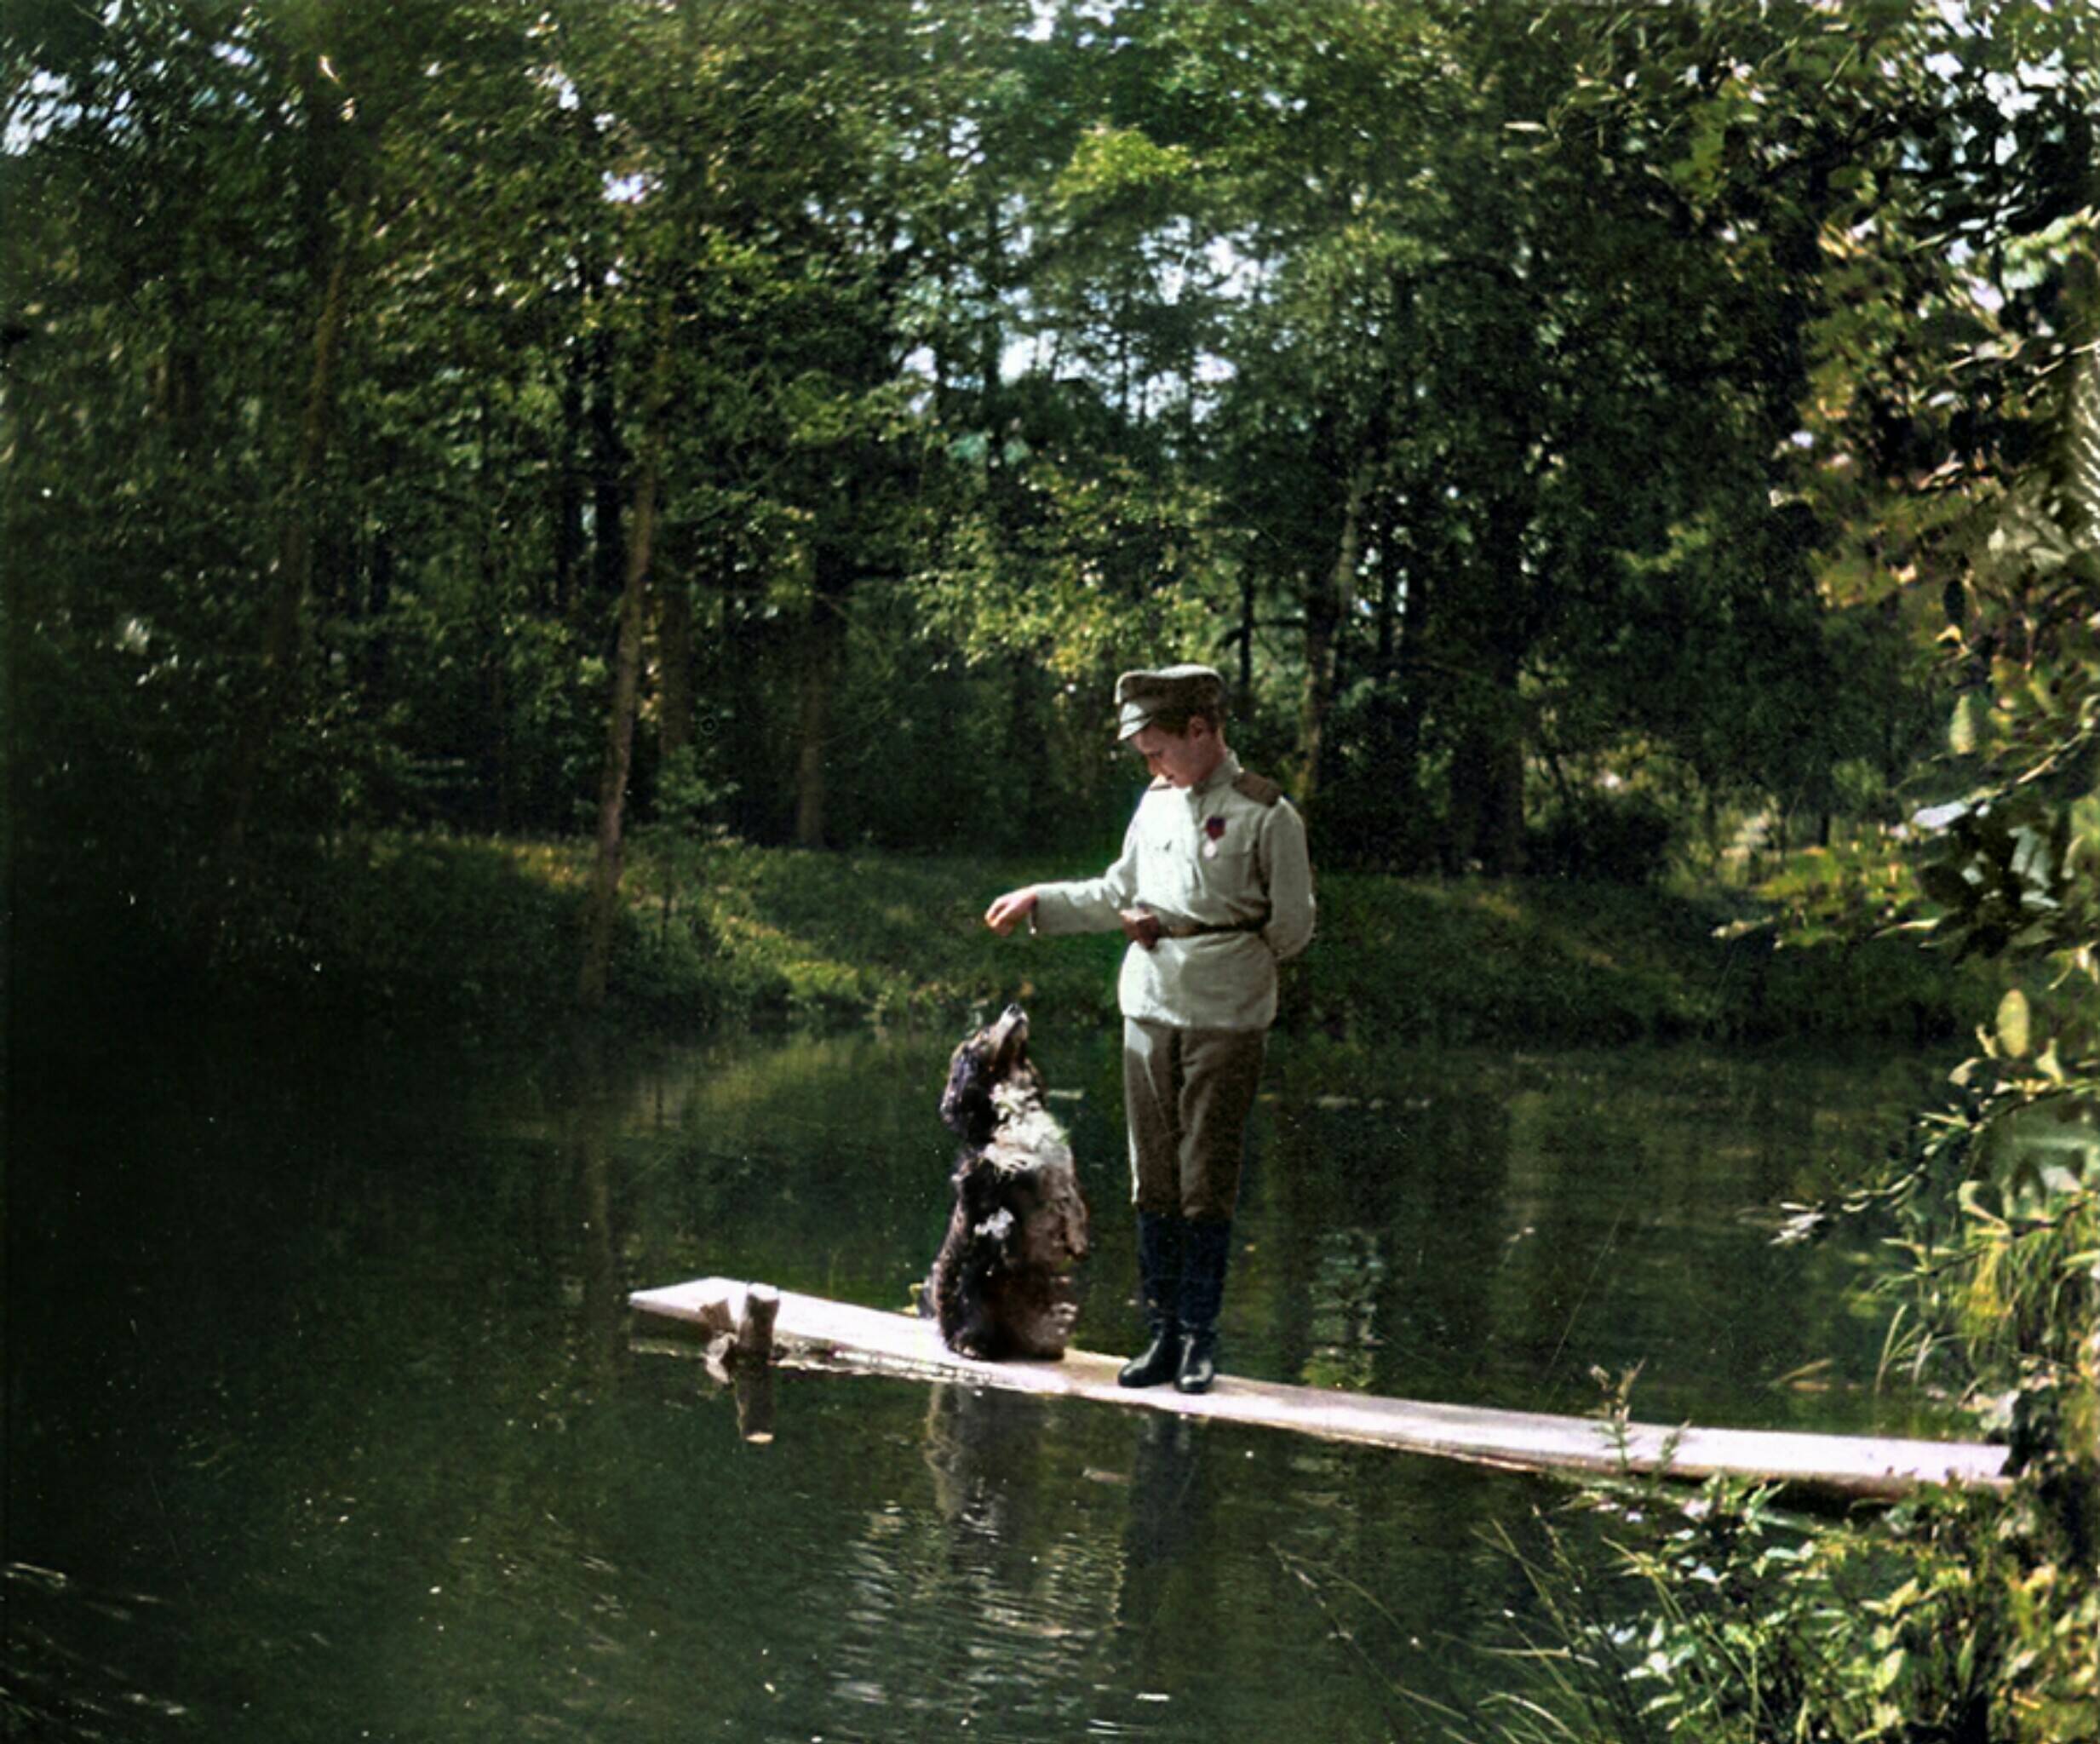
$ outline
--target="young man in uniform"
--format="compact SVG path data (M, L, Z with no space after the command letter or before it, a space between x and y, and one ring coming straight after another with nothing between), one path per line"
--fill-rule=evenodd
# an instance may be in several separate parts
M1116 685L1119 739L1135 749L1155 777L1141 798L1117 859L1099 878L1029 886L998 897L986 913L987 926L1005 936L1024 917L1043 935L1122 929L1131 941L1120 975L1126 1104L1138 1222L1140 1282L1151 1342L1119 1375L1126 1386L1155 1385L1171 1379L1182 1392L1207 1391L1215 1375L1217 1334L1246 1127L1277 1003L1277 965L1304 950L1313 932L1314 902L1303 819L1273 783L1244 771L1226 743L1223 679L1208 666L1185 665L1122 674Z

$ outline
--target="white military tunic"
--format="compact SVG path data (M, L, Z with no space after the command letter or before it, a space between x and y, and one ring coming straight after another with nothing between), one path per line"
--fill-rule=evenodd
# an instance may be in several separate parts
M1249 777L1254 795L1236 785L1244 772L1230 752L1203 783L1183 790L1157 780L1142 795L1117 860L1099 878L1039 886L1031 925L1043 935L1119 930L1121 910L1135 906L1149 909L1169 929L1189 926L1246 930L1211 932L1188 938L1162 937L1150 951L1133 944L1125 956L1117 988L1122 1013L1143 1022L1197 1030L1266 1030L1277 1007L1277 965L1302 952L1313 935L1315 906L1303 819L1287 800L1256 797L1268 784Z

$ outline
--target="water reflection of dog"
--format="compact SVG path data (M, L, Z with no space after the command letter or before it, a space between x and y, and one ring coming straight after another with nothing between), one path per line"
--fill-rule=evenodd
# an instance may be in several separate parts
M1091 1731L1099 1688L1074 1670L1097 1663L1114 1596L1115 1559L1088 1526L1070 1457L1069 1404L954 1381L936 1386L926 1417L924 1456L932 1481L933 1517L908 1546L897 1549L913 1571L908 1615L896 1620L896 1638L928 1644L926 1653L907 1655L927 1695L922 1705L900 1701L907 1723L854 1735L1078 1738ZM940 1620L933 1635L926 1632L928 1617Z
M1006 1550L1017 1549L1026 1561L1026 1535L1037 1489L1036 1466L1044 1427L1043 1403L1023 1395L989 1391L952 1382L934 1386L926 1419L924 1457L933 1480L934 1505L941 1518L965 1537Z
M977 1358L1061 1357L1070 1340L1079 1311L1070 1274L1088 1249L1089 1222L1066 1133L1045 1104L1043 1080L1028 1056L1029 1018L1018 1005L1010 1005L999 1019L963 1041L955 1051L940 1105L941 1118L962 1141L951 1178L954 1196L949 1226L921 1299L950 1349Z

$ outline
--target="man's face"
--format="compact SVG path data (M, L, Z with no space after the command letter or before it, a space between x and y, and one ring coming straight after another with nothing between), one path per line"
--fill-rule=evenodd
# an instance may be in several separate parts
M1191 720L1185 731L1177 735L1151 726L1142 728L1127 742L1145 762L1150 774L1180 789L1192 786L1213 772L1221 754L1221 743L1209 721L1200 715Z

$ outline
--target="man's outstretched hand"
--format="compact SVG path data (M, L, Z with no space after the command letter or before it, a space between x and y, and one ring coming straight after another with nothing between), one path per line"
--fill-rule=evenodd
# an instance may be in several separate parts
M1033 886L1005 893L995 898L986 912L984 918L986 926L1001 936L1007 936L1035 909L1037 892Z

